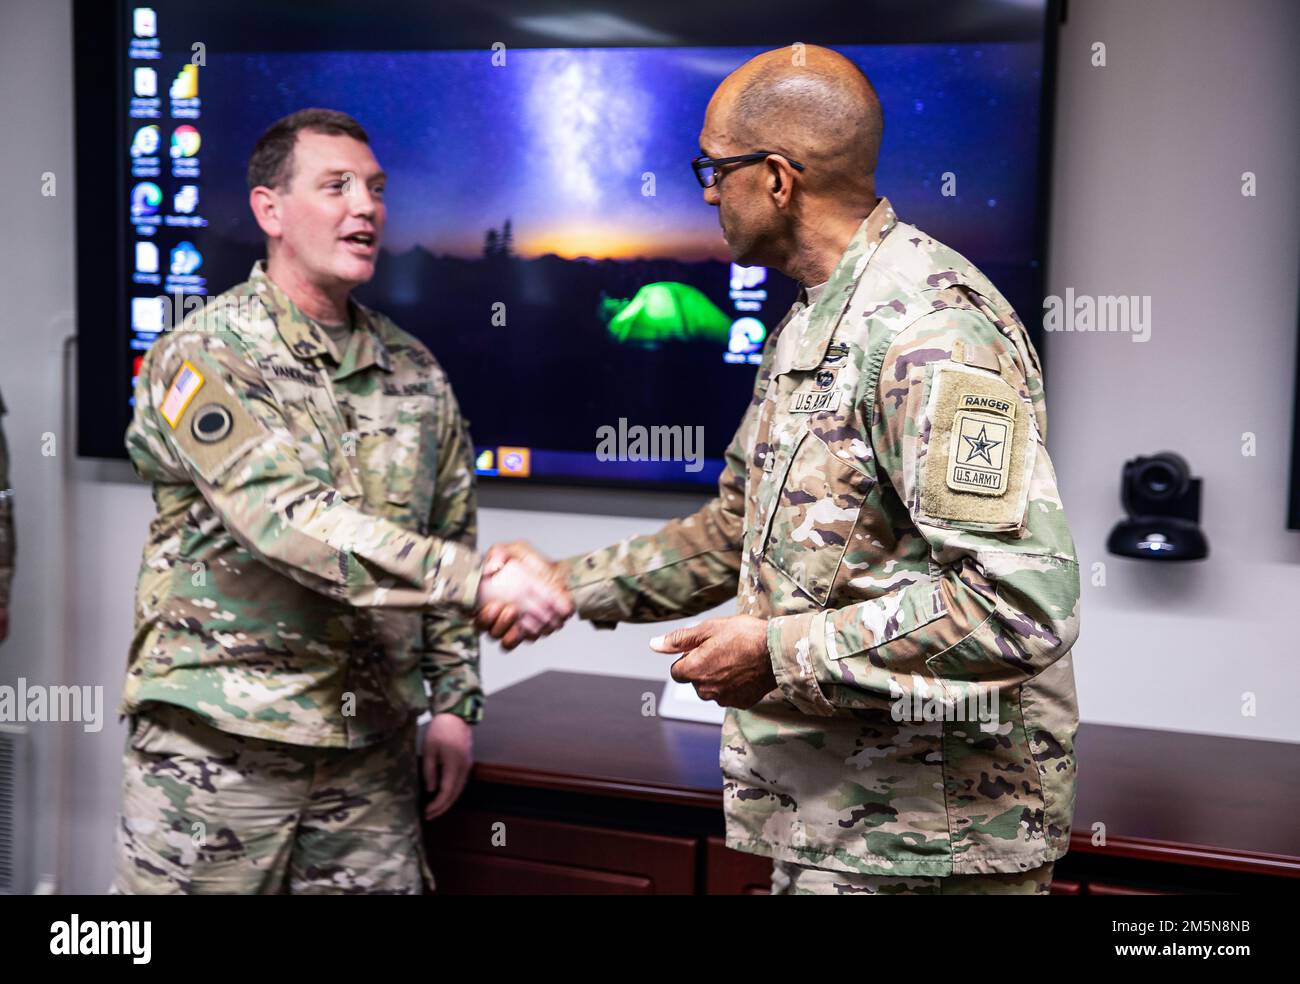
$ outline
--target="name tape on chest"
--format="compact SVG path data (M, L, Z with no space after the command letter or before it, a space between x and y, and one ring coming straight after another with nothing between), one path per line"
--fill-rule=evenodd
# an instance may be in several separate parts
M839 406L840 392L836 390L827 391L814 389L802 389L794 392L791 396L787 411L794 413L808 413L834 410Z
M809 383L804 384L792 394L788 407L790 413L807 413L834 410L838 407L840 392L833 388L836 381L838 369L822 368L818 369Z
M174 431L177 427L186 408L204 384L204 376L186 359L178 371L169 388L160 407L160 413Z

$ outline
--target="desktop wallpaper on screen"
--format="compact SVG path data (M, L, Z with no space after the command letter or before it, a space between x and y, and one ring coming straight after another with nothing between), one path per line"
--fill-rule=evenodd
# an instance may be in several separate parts
M796 285L774 271L731 265L714 208L707 205L691 169L705 106L719 81L762 47L536 48L510 51L505 69L486 51L224 51L196 69L182 44L170 48L162 20L154 24L153 58L130 59L127 70L155 69L153 96L128 91L124 138L129 158L123 213L127 319L133 366L157 334L160 296L216 294L243 279L263 252L262 236L248 209L245 173L251 146L270 122L306 106L349 112L365 127L387 179L387 226L376 278L356 295L426 343L448 373L475 438L480 473L544 479L712 484L750 393L762 343L796 296ZM886 127L877 184L903 218L964 252L988 274L1023 315L1036 309L1040 43L1010 42L835 46L866 69L884 102ZM676 427L703 440L688 461L601 461L597 434L620 424ZM958 194L939 194L947 173Z

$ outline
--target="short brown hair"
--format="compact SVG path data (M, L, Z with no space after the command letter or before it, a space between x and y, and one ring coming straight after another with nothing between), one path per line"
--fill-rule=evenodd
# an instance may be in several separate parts
M330 135L346 135L369 145L368 134L355 119L343 112L319 108L307 108L293 113L273 123L259 138L255 145L248 164L247 179L249 190L262 186L278 190L287 188L292 173L293 153L298 133L303 130Z

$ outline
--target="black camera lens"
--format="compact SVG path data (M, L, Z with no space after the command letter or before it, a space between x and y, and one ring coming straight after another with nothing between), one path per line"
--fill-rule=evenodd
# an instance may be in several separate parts
M1186 488L1189 472L1181 458L1167 452L1143 461L1134 474L1134 488L1136 493L1150 504L1163 503L1182 495Z
M1169 468L1162 464L1154 464L1147 469L1141 479L1145 486L1145 491L1150 495L1157 497L1165 497L1175 484L1175 476Z

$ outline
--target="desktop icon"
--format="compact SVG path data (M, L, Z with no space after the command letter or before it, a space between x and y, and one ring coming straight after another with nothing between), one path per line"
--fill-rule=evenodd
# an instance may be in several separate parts
M134 35L141 38L150 37L155 37L157 32L156 15L154 9L147 7L138 7L133 9L133 27Z
M157 79L156 72L153 68L145 67L138 67L133 70L134 92L137 97L152 97L157 95Z
M198 67L191 63L183 66L172 83L169 94L172 99L192 99L198 97Z
M751 317L742 317L733 322L730 328L728 344L728 351L732 353L745 354L757 352L761 350L767 334L764 324L758 319Z
M170 273L175 276L187 276L193 274L201 265L203 261L202 256L192 242L182 241L170 251Z
M163 302L165 298L159 297L132 298L132 328L138 332L159 332L163 331L164 315Z
M528 477L530 473L530 449L518 447L503 447L498 447L499 472L500 476L517 477Z
M194 157L197 153L201 143L199 133L195 127L187 124L179 125L172 133L170 148L170 156L174 158L183 157L187 158Z
M140 182L134 186L131 195L131 217L135 219L156 214L162 201L162 192L159 186L152 182Z
M136 273L157 273L159 268L159 252L156 244L149 241L138 241L135 245L135 253Z
M131 157L152 157L158 153L161 138L158 125L151 124L140 127L135 134L130 149Z
M765 282L767 275L767 267L759 266L742 266L731 262L730 267L730 289L735 291L752 289Z
M195 212L198 206L199 198L199 189L197 185L189 184L181 186L174 196L173 211L183 214L191 214Z

